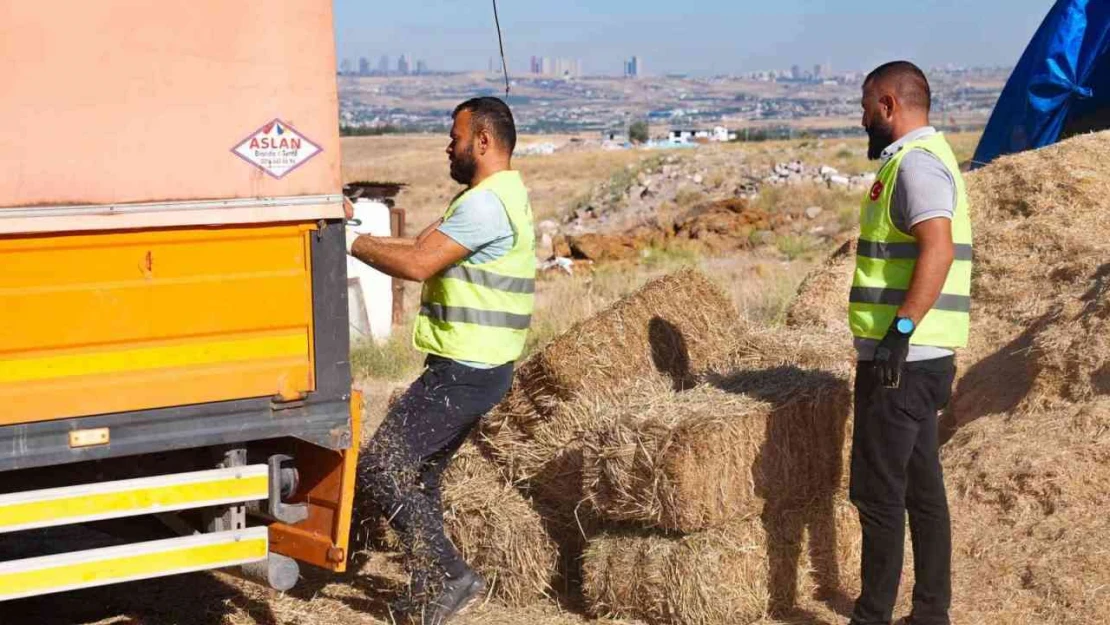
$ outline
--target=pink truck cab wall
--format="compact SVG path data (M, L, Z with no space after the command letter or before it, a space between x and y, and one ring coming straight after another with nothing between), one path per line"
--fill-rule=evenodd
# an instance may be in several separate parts
M283 221L341 217L341 179L332 5L330 0L44 0L31 2L12 0L0 3L0 194L0 234ZM268 173L246 151L260 150L287 160ZM255 134L270 126L269 137Z

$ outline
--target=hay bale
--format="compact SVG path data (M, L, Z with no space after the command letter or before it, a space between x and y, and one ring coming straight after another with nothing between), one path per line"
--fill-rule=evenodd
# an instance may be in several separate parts
M818 508L764 512L761 516L742 518L720 528L681 537L649 532L614 531L592 538L583 560L584 591L589 611L596 616L639 619L651 625L737 625L755 622L767 616L785 615L800 604L818 597L828 601L839 599L840 606L859 583L841 580L841 571L859 570L859 529L853 511L844 501L830 501Z
M524 606L549 596L558 560L558 549L546 531L543 520L526 498L504 480L497 467L483 457L478 449L467 443L453 461L443 477L444 519L448 534L464 557L486 580L492 597L510 606Z
M484 457L476 446L467 441L453 459L442 479L444 522L447 533L467 562L484 577L488 584L490 597L509 606L525 606L550 596L559 556L558 548L547 532L545 522L529 500L504 479L497 466ZM356 491L355 523L352 531L356 550L364 554L375 551L397 552L401 550L400 540L364 486Z
M586 494L593 509L606 520L632 521L659 528L688 533L719 526L737 518L758 513L767 501L776 507L800 505L833 492L839 486L843 433L851 398L846 381L830 374L788 367L759 371L745 371L719 380L720 387L708 385L656 399L645 405L630 405L621 416L586 437L583 476Z
M850 332L848 322L848 297L855 265L856 251L856 243L854 239L845 243L830 255L823 264L811 271L799 286L798 292L787 310L786 325L793 327L818 327L847 336Z
M632 381L650 375L660 376L677 387L691 384L694 374L719 354L721 340L736 331L739 315L727 295L704 275L693 269L686 269L651 282L592 318L579 323L547 345L520 367L518 381L521 390L542 413L551 398L562 401L573 399L579 393L598 389L615 390L625 387Z

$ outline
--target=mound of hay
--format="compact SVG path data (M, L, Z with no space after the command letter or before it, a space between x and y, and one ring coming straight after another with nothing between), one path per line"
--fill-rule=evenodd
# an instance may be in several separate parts
M738 625L755 622L768 615L786 614L801 602L818 597L839 599L840 606L856 586L841 579L841 571L858 570L859 530L851 507L842 502L815 509L767 511L762 515L740 519L720 528L687 536L669 536L661 533L615 531L592 538L583 560L585 597L592 615L643 620L650 625Z
M1110 281L1110 270L1095 279L1090 290L1080 298L1065 303L1059 315L1033 341L1039 368L1036 378L1035 394L1076 402L1087 401L1101 395L1110 395Z
M1005 415L991 415L963 428L942 451L952 505L955 570L954 622L1055 623L1062 625L1103 622L1110 611L1110 552L1106 545L1110 532L1110 517L1105 513L1110 503L1110 400L1104 398L1089 404Z
M988 345L1003 345L1038 319L1051 314L1062 298L1081 297L1110 250L1110 222L1105 218L1110 207L1110 162L1104 157L1110 149L1110 132L1077 137L1047 148L1005 157L967 176L976 240L975 306L991 323L976 323L976 332L992 337Z
M848 301L856 257L856 243L854 239L845 243L828 257L823 264L810 272L800 286L796 296L787 310L786 319L787 325L793 327L818 327L847 336L850 332L848 324Z
M1110 150L1110 132L1077 137L1044 149L1004 157L967 177L976 237L976 268L974 276L971 345L960 354L962 370L947 427L948 432L989 414L1010 412L1065 399L1091 396L1091 389L1106 388L1104 371L1099 363L1110 357L1107 343L1090 334L1078 340L1077 332L1085 332L1100 324L1097 299L1106 278L1105 259L1110 258L1110 161L1103 156Z
M492 597L510 606L524 606L549 596L559 557L558 548L547 533L543 520L526 498L504 480L497 467L484 458L476 448L467 444L454 459L444 476L443 487L445 525L452 540L469 564L486 579Z
M724 388L709 385L659 398L644 405L631 405L611 423L586 437L583 478L589 503L604 519L631 522L687 533L718 526L737 518L758 513L767 500L777 506L801 504L830 493L839 485L842 435L850 402L847 382L834 376L790 367L746 372L719 381Z

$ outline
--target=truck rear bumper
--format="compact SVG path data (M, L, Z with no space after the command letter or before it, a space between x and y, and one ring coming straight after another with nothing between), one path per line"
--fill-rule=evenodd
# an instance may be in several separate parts
M349 395L333 401L309 402L291 407L276 405L266 399L244 400L53 421L48 421L0 427L0 471L6 471L152 453L289 437L299 439L324 448L338 451L350 448L352 441ZM107 430L107 443L83 447L71 447L79 432Z

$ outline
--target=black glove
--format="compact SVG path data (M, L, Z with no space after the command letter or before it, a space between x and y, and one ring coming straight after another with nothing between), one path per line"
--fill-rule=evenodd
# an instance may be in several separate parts
M889 388L899 388L902 374L909 350L912 332L906 333L899 331L898 326L899 324L897 318L876 348L873 364L881 384Z

